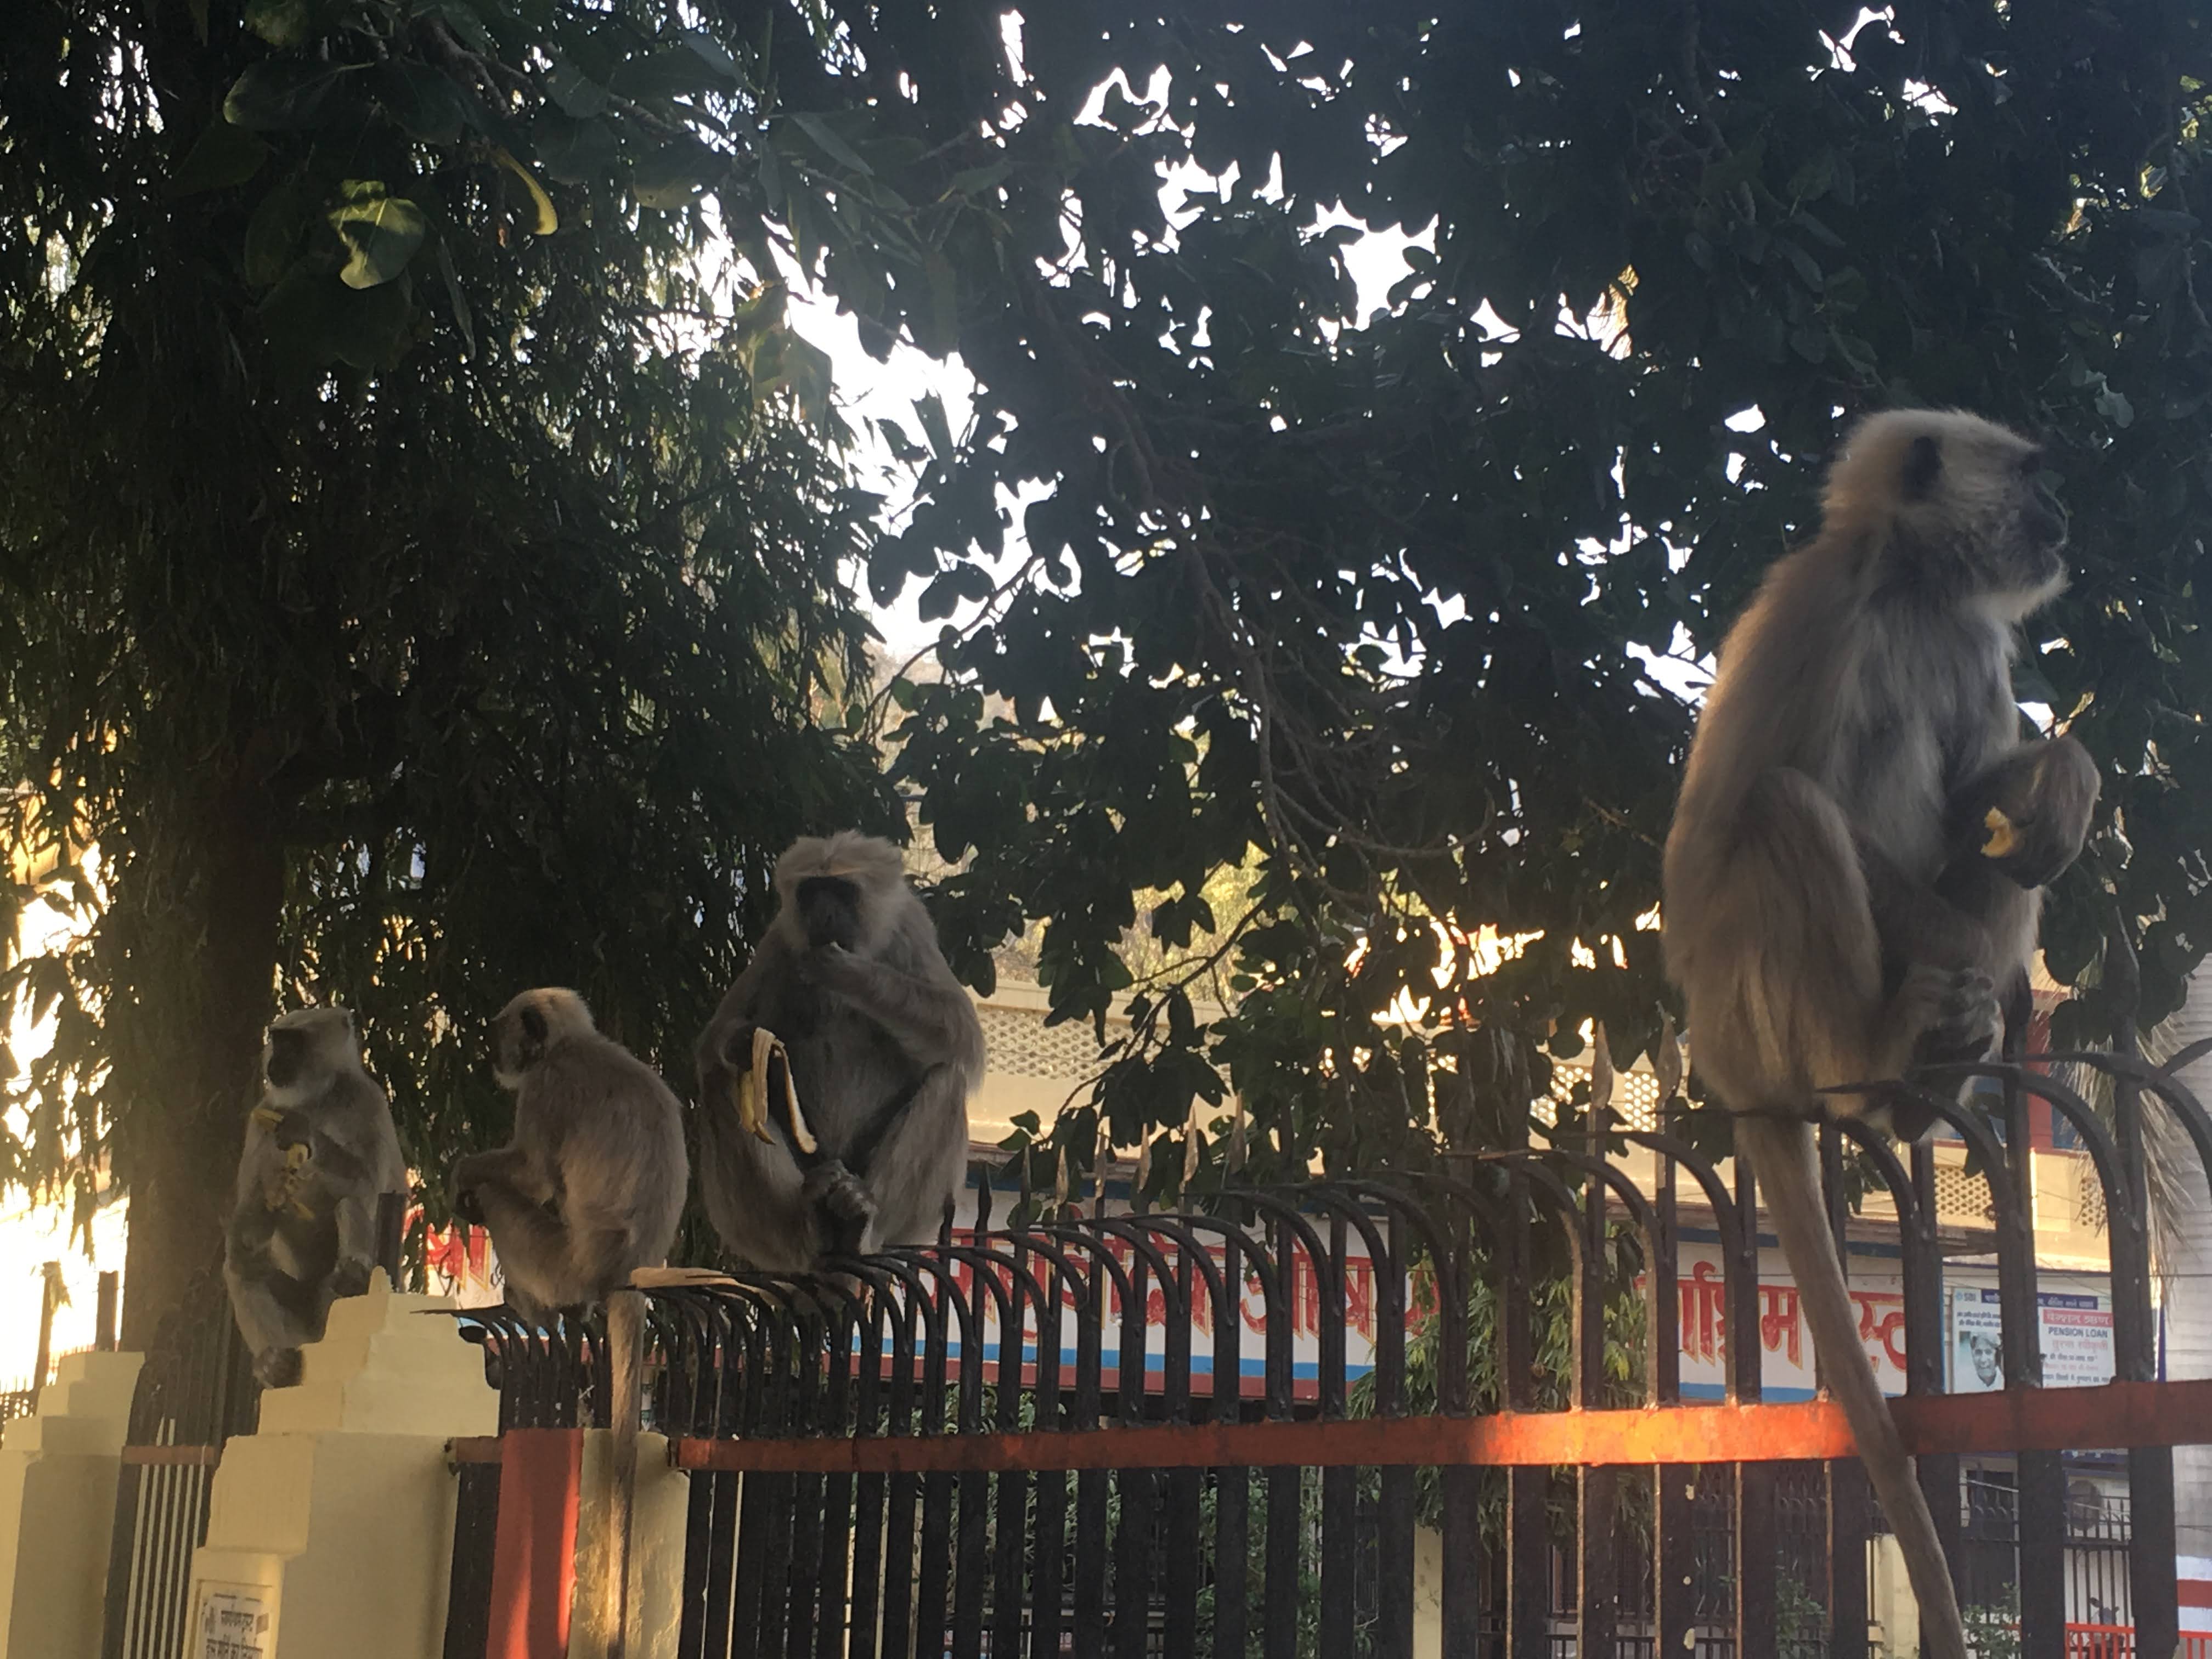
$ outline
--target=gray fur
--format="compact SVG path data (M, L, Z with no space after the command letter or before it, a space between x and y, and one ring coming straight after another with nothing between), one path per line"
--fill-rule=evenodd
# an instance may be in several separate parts
M1812 1131L1789 1115L1813 1109L1821 1086L1893 1081L1915 1062L1984 1057L1996 1043L2002 999L2024 986L2036 935L2039 892L2081 850L2098 792L2095 765L2070 738L2023 744L2008 673L2017 623L2063 586L2063 523L2039 486L2033 444L1966 414L1905 410L1873 417L1856 428L1829 478L1820 536L1780 560L1728 637L1699 722L1664 861L1664 941L1669 973L1684 992L1693 1067L1732 1110L1779 1114L1738 1119L1737 1144L1750 1156L1805 1304L1825 1369L1903 1547L1932 1659L1964 1659L1964 1632L1927 1508L1860 1346L1844 1281L1822 1211ZM1835 1109L1917 1133L1927 1116L1881 1092L1828 1097ZM2021 845L2002 860L1982 857L1982 813L1994 805L2013 817Z
M778 915L699 1041L701 1186L706 1212L728 1252L763 1272L804 1272L828 1255L859 1254L930 1239L964 1180L968 1141L967 1100L983 1077L986 1043L973 1004L943 957L928 914L904 880L898 849L884 841L850 831L796 842L777 864ZM801 1113L818 1143L823 1161L805 1171L779 1126L765 1143L741 1129L735 1118L734 1079L749 1065L753 1030L765 1026L786 1044ZM851 914L806 910L801 887L823 877L847 882ZM856 1170L872 1130L908 1091L912 1097Z
M313 1008L289 1012L270 1024L263 1055L264 1091L258 1113L278 1115L273 1125L248 1117L227 1232L224 1271L234 1316L264 1386L289 1386L299 1380L301 1345L321 1339L331 1301L366 1291L374 1261L378 1200L386 1193L406 1194L406 1170L385 1093L363 1070L350 1013L342 1008ZM288 1148L305 1147L306 1158L295 1171L288 1166Z
M663 1264L674 1239L690 1178L679 1104L657 1073L597 1030L584 1003L570 990L542 988L519 994L493 1020L495 1077L516 1095L513 1139L508 1146L463 1158L453 1174L453 1209L465 1219L489 1226L510 1307L534 1317L592 1306L629 1281L635 1269Z

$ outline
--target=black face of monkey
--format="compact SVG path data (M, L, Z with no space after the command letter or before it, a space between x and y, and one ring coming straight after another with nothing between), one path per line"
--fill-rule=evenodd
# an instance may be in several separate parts
M271 1030L268 1034L268 1052L264 1065L264 1076L270 1086L279 1089L288 1088L306 1073L312 1048L307 1033L296 1030Z
M527 1003L496 1021L492 1033L495 1072L517 1077L543 1059L549 1028L544 1012Z
M858 890L853 882L842 877L813 877L799 882L796 896L799 913L810 946L819 948L830 945L854 949L860 937L860 908Z
M1905 452L1899 490L1903 501L1933 507L1934 518L1922 520L1932 533L1931 544L1948 550L1940 562L1958 559L1951 573L1972 588L1986 593L2033 595L2038 604L2063 584L2066 573L2063 552L2068 535L2067 518L2050 490L2041 447L2008 437L2000 448L1984 442L1955 448L1934 434L1916 437Z

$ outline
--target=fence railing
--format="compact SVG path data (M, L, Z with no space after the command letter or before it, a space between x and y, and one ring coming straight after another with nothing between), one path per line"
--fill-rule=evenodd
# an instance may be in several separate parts
M648 1413L691 1476L679 1650L687 1657L777 1652L793 1659L1030 1658L1411 1659L1419 1617L1446 1655L1657 1654L1864 1656L1872 1507L1839 1411L1826 1401L1763 1403L1754 1182L1666 1131L1612 1135L1600 1103L1586 1139L1365 1180L1217 1194L1173 1213L1015 1200L933 1247L839 1263L818 1279L745 1276L653 1294ZM1902 1283L1906 1391L1895 1413L1954 1565L1963 1560L1960 1455L2017 1455L2013 1539L2020 1646L2028 1659L2109 1659L2068 1622L2066 1452L2121 1447L2131 1512L2124 1551L2134 1642L2162 1656L2177 1644L2172 1445L2212 1439L2212 1383L2156 1382L2143 1151L2146 1115L2166 1112L2212 1168L2212 1122L2167 1070L2092 1054L2112 1085L2110 1123L2050 1073L1992 1065L2009 1117L1929 1100L1974 1152L1991 1188L2005 1388L1945 1395L1931 1149L1897 1148L1847 1122L1820 1130L1832 1219L1841 1242L1847 1163L1892 1200ZM2075 1127L2102 1180L2110 1225L2115 1381L2101 1388L2042 1389L2024 1102L2035 1097ZM605 1393L589 1333L535 1334L492 1312L468 1316L500 1373L510 1424L590 1423ZM1727 1397L1700 1406L1682 1399L1676 1261L1691 1194L1722 1255ZM1626 1140L1656 1159L1650 1191L1629 1181L1608 1154ZM1353 1302L1372 1332L1371 1370L1346 1364ZM460 1541L454 1590L484 1576Z

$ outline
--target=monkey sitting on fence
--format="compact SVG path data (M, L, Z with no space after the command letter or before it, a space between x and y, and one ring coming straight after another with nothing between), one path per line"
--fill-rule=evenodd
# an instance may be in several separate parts
M2065 521L2043 486L2039 448L2014 433L1966 414L1907 411L1876 416L1856 428L1827 480L1820 534L1779 562L1726 639L1699 720L1664 861L1664 943L1668 970L1683 992L1694 1069L1735 1117L1736 1145L1749 1156L1802 1299L1816 1349L1905 1556L1930 1659L1966 1659L1961 1619L1927 1505L1863 1349L1825 1210L1811 1120L1831 1087L1893 1084L1911 1065L1984 1059L1995 1047L2005 1000L2022 991L2036 938L2041 886L2063 872L2083 846L2099 790L2096 765L2070 738L2023 743L2008 672L2018 624L2063 587ZM1906 1091L1826 1096L1831 1108L1917 1138L1932 1115Z
M461 1159L453 1176L453 1211L465 1221L488 1226L503 1272L508 1305L532 1317L588 1308L629 1281L634 1269L663 1264L674 1239L690 1178L679 1103L656 1072L596 1030L588 1008L572 990L543 988L518 994L494 1019L495 1075L516 1097L511 1144Z
M855 1255L931 1238L964 1181L968 1146L967 1099L982 1079L986 1044L974 1005L944 958L927 912L905 881L898 848L880 839L850 831L797 841L780 859L775 878L781 907L750 962L698 1041L702 1199L708 1218L730 1255L759 1271L805 1272L827 1255ZM741 1122L737 1103L758 1044L781 1046L763 1102L775 1122Z
M341 1007L289 1012L270 1024L263 1057L264 1094L248 1120L226 1239L224 1276L237 1325L254 1357L255 1373L265 1387L289 1387L300 1380L302 1345L321 1339L331 1301L367 1290L376 1248L375 1228L380 1197L407 1193L406 1170L386 1095L363 1070L351 1014Z

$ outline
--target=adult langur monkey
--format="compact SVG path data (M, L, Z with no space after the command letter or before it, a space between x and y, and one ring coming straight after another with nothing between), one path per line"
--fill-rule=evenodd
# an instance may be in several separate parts
M1903 1551L1931 1659L1965 1659L1961 1619L1928 1509L1864 1352L1822 1201L1812 1119L1826 1086L1894 1081L1912 1064L1984 1059L1996 1042L2003 1000L2026 976L2035 941L2041 887L2080 853L2099 788L2096 766L2070 738L2023 743L2008 672L2016 625L2063 587L2065 521L2041 485L2038 447L2010 431L1966 414L1903 410L1874 416L1856 428L1827 480L1820 535L1778 563L1726 641L1699 720L1665 858L1663 920L1667 967L1684 994L1694 1070L1736 1117L1736 1145L1751 1157L1832 1389ZM1832 1108L1917 1139L1933 1115L1904 1093L1826 1096Z
M516 1095L511 1144L461 1159L452 1176L453 1212L467 1222L488 1225L504 1273L507 1304L533 1319L605 1303L611 1382L607 1535L616 1541L600 1584L599 1610L611 1659L620 1659L625 1638L630 1520L635 1480L644 1334L642 1297L631 1288L639 1273L664 1264L677 1231L690 1177L680 1105L655 1070L598 1030L586 1004L571 989L543 988L520 993L495 1017L491 1027L495 1079Z
M706 1214L731 1255L762 1272L805 1272L824 1258L929 1239L964 1181L968 1145L967 1098L982 1079L986 1042L972 1002L944 958L927 912L904 880L899 849L878 838L849 831L797 841L779 860L775 878L781 907L747 966L699 1039L701 1189Z
M269 1024L263 1057L264 1095L247 1119L226 1238L224 1273L236 1323L252 1352L256 1376L265 1387L291 1386L301 1380L302 1345L321 1340L331 1301L367 1291L377 1243L374 1235L380 1197L408 1193L406 1170L386 1094L364 1069L352 1014L340 1006L291 1010Z

